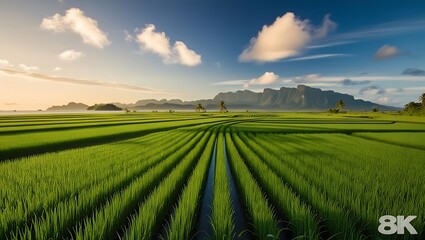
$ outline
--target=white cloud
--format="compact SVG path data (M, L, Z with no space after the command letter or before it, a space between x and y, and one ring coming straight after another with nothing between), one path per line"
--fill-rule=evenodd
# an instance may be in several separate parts
M56 32L63 32L67 30L70 30L80 35L84 43L94 46L98 48L103 48L111 43L110 42L107 37L106 33L99 29L97 21L84 15L83 11L77 8L72 8L67 10L65 15L63 16L57 13L53 16L44 18L40 26L42 29L49 30Z
M74 61L78 59L83 56L83 53L76 51L73 49L69 49L71 50L67 50L58 55L59 59L63 60L64 61Z
M18 67L25 71L34 71L39 70L39 67L35 66L27 66L24 64L19 64Z
M198 55L195 51L188 49L186 45L182 42L180 41L176 41L173 48L173 52L175 52L177 56L176 57L177 62L184 65L189 66L195 66L201 63L201 55Z
M10 64L8 60L4 59L0 59L0 65L9 65Z
M325 37L328 33L336 28L336 24L330 20L329 15L325 16L322 26L318 28L313 27L308 20L299 20L293 13L289 12L277 18L274 23L269 26L265 25L255 38L251 39L250 46L242 52L238 59L241 61L251 61L266 62L273 61L299 55L304 47L315 38L320 38Z
M63 69L59 67L56 67L52 70L55 71L61 71Z
M146 27L140 30L136 29L137 34L135 38L141 49L147 51L154 53L160 56L165 63L177 63L188 66L195 66L202 63L201 56L194 51L188 48L184 42L180 41L176 41L173 47L171 47L170 40L168 36L163 32L157 32L154 24L147 24ZM126 36L127 40L134 39L130 36Z
M14 67L14 65L10 63L7 59L0 59L0 66L3 66Z
M393 46L387 45L385 45L378 49L374 56L374 58L378 60L382 60L390 58L396 56L400 53L400 50L397 48Z
M249 88L252 85L269 85L274 83L278 81L280 77L273 72L266 72L258 78L254 78L249 80L235 80L219 82L214 84L215 85L241 85L245 88Z
M263 75L257 78L251 79L249 83L251 84L258 85L265 85L274 83L275 81L279 79L279 76L272 72L265 72Z
M381 98L377 98L376 101L377 103L381 104L385 104L389 103L389 98L387 97L379 97Z
M137 35L136 39L142 49L155 53L160 55L161 57L166 58L171 54L171 50L170 43L169 39L164 32L157 32L155 31L156 27L152 24L148 24L145 28L141 29Z

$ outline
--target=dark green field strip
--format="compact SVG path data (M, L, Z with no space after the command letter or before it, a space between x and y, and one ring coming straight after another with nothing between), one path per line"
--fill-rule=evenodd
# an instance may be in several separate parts
M193 126L223 121L219 119L197 119L190 120L156 123L149 123L137 125L128 125L108 127L97 127L84 129L70 130L54 131L35 133L22 134L10 136L0 136L0 161L37 154L87 146L91 146L101 144L133 138L139 137L150 133L174 129L181 127Z
M193 172L179 199L174 212L170 217L170 221L166 228L166 239L171 240L191 239L195 234L196 223L197 217L197 213L200 207L202 195L201 195L205 188L208 170L211 163L213 154L213 148L215 151L214 141L210 140L196 167ZM215 134L210 138L214 139L216 135Z
M44 126L47 127L51 125L59 125L93 123L113 122L128 121L137 121L156 120L173 119L175 120L191 118L193 119L198 118L206 118L202 116L193 114L177 116L169 114L168 115L160 114L155 116L143 114L134 115L132 114L126 115L122 115L99 117L95 117L94 113L91 117L83 118L67 119L63 119L59 117L55 117L47 118L43 121L31 120L32 119L25 120L21 120L14 122L0 121L0 128L4 128L6 129L18 127L40 127ZM21 119L20 117L16 119Z
M78 228L75 234L75 239L118 239L120 233L125 229L125 239L132 239L132 231L136 228L135 236L139 239L151 239L158 229L168 211L177 198L193 167L197 162L209 139L210 134L200 132L202 139L196 139L196 143L189 146L190 151L184 155L174 156L173 163L170 168L164 169L158 169L164 173L145 174L139 182L137 180L124 191L116 195L105 205L94 213L91 218L85 220ZM151 183L153 178L157 178L162 175L159 185ZM129 227L126 228L129 220L131 220Z
M401 146L418 149L425 150L425 132L408 132L386 133L371 133L366 132L362 133L354 133L350 135L354 136L359 137L367 139L396 145Z
M85 171L79 176L77 171L73 171L69 183L59 184L49 192L49 189L44 190L50 194L41 193L37 196L25 199L28 203L28 207L24 209L11 209L7 212L2 212L2 218L7 224L0 229L7 234L11 231L7 229L16 229L15 233L26 223L33 223L35 219L45 219L49 218L54 220L58 211L70 211L69 207L84 207L84 201L90 201L94 198L100 201L129 184L134 178L141 175L151 167L157 164L183 146L194 136L190 134L183 139L177 138L156 144L165 147L168 145L169 149L163 150L154 146L146 151L142 144L137 144L142 148L138 151L130 151L137 142L133 143L126 148L121 145L119 149L129 152L135 152L136 156L125 153L118 157L108 159L105 165L109 165L111 175L106 182L96 179L102 177L102 173L99 168L95 165L88 167L90 171ZM81 181L83 182L85 178L89 180L95 179L93 184L81 189L73 189L75 193L68 197L59 197L63 189L70 185L76 185ZM102 152L109 151L105 149L96 149L100 158ZM82 152L77 160L84 161L85 154ZM45 179L38 182L48 185L51 181L47 182ZM108 145L110 151L117 151L113 147ZM31 189L39 189L33 186L38 183L34 182ZM33 202L41 202L39 206ZM31 229L31 225L28 225L29 229ZM150 156L151 154L155 157Z
M253 122L248 123L241 123L232 127L235 131L240 131L258 133L339 133L350 134L356 132L425 132L425 124L424 126L412 123L377 124L310 124L265 124Z
M178 114L170 114L158 113L154 114L142 113L131 113L129 114L91 114L81 115L70 118L64 117L63 114L50 115L43 118L42 119L22 116L13 116L13 118L5 119L0 119L0 127L29 126L60 124L92 122L113 121L129 120L129 121L149 119L178 119L191 117L192 118L204 118L204 116L197 114L186 114L182 115Z
M67 119L74 119L91 118L95 117L100 118L108 116L105 114L90 114L93 116L89 116L89 114L70 115L68 114L24 114L22 115L1 115L0 117L0 121L2 122L6 122L8 121L13 122L17 122L31 120L37 121L38 120L42 121L47 119L48 120L54 118L66 120Z
M154 188L169 171L178 163L179 159L187 155L191 148L198 143L203 134L199 132L196 137L182 145L177 145L176 148L170 148L170 151L164 155L159 154L148 159L146 164L142 164L143 169L140 169L137 173L132 176L128 175L124 177L127 180L118 179L105 181L93 188L86 191L82 191L77 198L71 198L64 202L58 203L55 207L33 221L32 225L20 230L15 236L15 239L49 239L47 238L61 239L74 233L78 227L84 225L93 216L105 206L109 206L117 197L123 196L142 197ZM125 204L121 207L125 208Z
M327 231L329 236L331 236L335 239L347 240L352 239L362 239L361 229L357 229L356 224L351 215L340 206L337 201L328 198L321 190L316 188L313 182L306 180L303 175L284 164L280 159L270 153L270 149L265 149L256 144L245 135L242 132L240 140L236 134L235 137L240 146L242 151L246 154L247 158L255 158L259 161L261 161L269 167L270 174L274 173L285 182L281 184L285 184L296 193L303 202L312 207L313 211L318 213L318 222L323 222ZM296 218L297 214L295 213L292 217ZM263 174L264 174L266 170L262 170Z
M230 133L226 133L226 147L232 173L235 177L236 183L244 201L243 203L247 208L250 219L249 220L254 229L253 231L257 239L264 240L272 238L273 239L278 238L280 232L278 228L277 229L278 222L275 217L273 210L264 196L261 189L251 174L238 152L231 138Z
M81 120L73 121L73 120L57 122L56 121L41 123L43 124L32 122L28 122L16 125L14 124L0 124L0 133L8 133L21 132L33 130L39 130L44 129L48 130L52 129L55 130L59 128L74 127L99 124L100 125L110 124L129 123L133 123L150 121L173 120L181 120L174 118L136 118L138 119L130 118L112 118L108 119L99 119Z
M320 188L329 198L340 203L354 218L360 220L359 224L363 224L370 236L380 236L377 231L379 217L386 214L395 215L402 213L410 213L407 215L418 215L418 220L415 226L421 237L424 230L420 223L424 221L424 214L417 209L425 209L425 198L421 193L425 191L425 180L421 177L421 171L424 167L425 152L418 150L405 148L343 135L334 134L304 135L280 136L280 140L267 136L254 138L264 146L268 141L274 144L274 148L269 147L266 151L274 153L279 156L282 162L293 167L299 174L310 180L311 185ZM302 148L294 149L295 145L302 146L310 151L306 153ZM361 152L353 151L362 148ZM409 235L404 239L410 239Z
M81 123L67 124L53 125L43 126L37 125L39 126L21 127L4 127L0 128L0 134L5 135L26 134L24 133L42 132L53 131L81 129L85 128L102 127L113 126L139 124L154 123L169 122L178 121L193 120L198 118L181 118L177 119L163 118L158 118L154 119L134 120L118 120L110 121L110 120L98 122Z
M233 239L236 234L234 231L235 229L234 216L234 210L232 206L230 194L230 188L227 174L226 169L226 164L224 154L224 136L220 133L218 137L217 151L216 160L214 182L213 199L211 220L212 230L212 239L218 240Z

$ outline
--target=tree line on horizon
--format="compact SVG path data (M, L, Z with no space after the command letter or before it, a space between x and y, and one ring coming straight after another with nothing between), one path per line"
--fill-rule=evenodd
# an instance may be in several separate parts
M409 113L412 114L416 112L420 112L422 113L425 109L425 93L421 94L418 99L420 101L418 102L409 102L409 103L405 105L404 111Z

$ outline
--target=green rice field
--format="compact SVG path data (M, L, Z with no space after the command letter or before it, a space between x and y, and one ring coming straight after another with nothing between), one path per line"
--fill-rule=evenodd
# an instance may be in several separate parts
M337 239L343 240L362 239L425 239L425 118L377 113L330 114L326 113L176 113L58 114L0 115L0 239L174 239L178 240L205 239L310 239L314 240ZM417 216L411 223L417 233L385 235L379 232L379 218L384 215L401 216Z

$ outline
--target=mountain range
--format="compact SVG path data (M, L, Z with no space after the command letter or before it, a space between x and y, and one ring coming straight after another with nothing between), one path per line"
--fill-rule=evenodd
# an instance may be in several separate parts
M195 106L200 103L204 106L206 110L216 110L220 100L223 100L229 110L254 110L277 111L321 111L330 109L335 107L337 101L342 100L345 104L345 110L364 111L368 111L375 107L382 111L387 111L400 110L396 107L382 105L360 99L356 99L351 95L335 92L330 90L326 91L316 88L309 87L304 85L299 85L295 88L289 88L283 87L278 90L267 88L260 92L254 92L247 90L243 90L232 92L219 93L212 99L205 99L193 101L184 101L177 99L166 100L144 99L131 104L113 103L116 107L127 108L133 110L194 110ZM85 110L90 106L80 103L74 103L72 102L67 105L59 106L54 106L46 110L52 111L77 110Z

